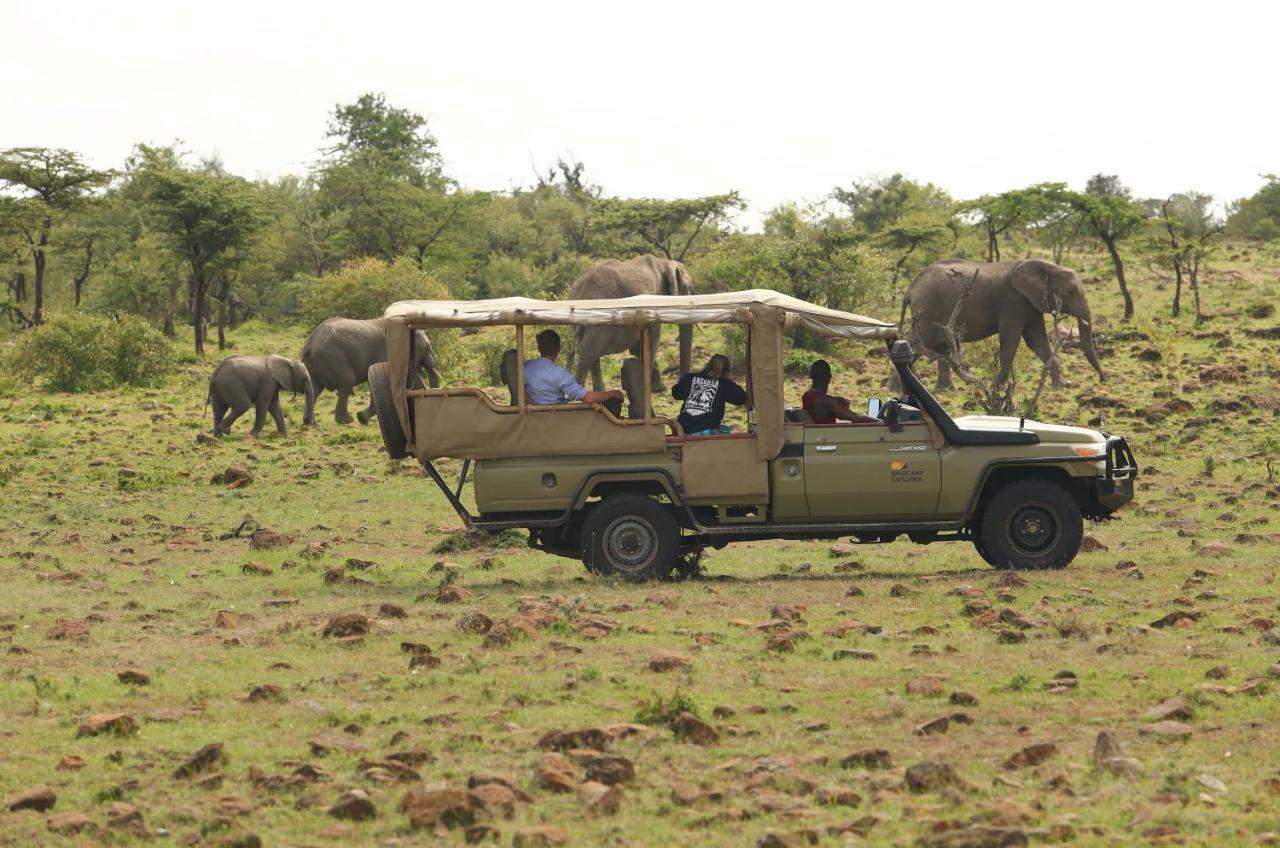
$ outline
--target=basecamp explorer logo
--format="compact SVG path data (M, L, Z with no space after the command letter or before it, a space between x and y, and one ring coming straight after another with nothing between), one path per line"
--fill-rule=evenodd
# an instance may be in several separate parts
M894 460L889 463L890 473L890 483L908 483L919 482L923 479L921 470L911 468L909 462L905 460Z

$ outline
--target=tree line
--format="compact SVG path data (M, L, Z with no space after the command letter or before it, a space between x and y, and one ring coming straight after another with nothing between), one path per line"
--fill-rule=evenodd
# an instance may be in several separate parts
M1135 198L1116 175L1095 174L1079 192L1062 183L1046 183L970 199L955 200L944 189L895 174L835 188L816 203L783 205L767 213L757 233L735 226L735 215L747 206L738 192L678 199L616 198L590 180L582 162L560 160L525 187L503 192L471 190L451 178L426 119L373 93L332 109L317 163L305 174L253 181L229 173L217 159L194 159L178 146L138 145L119 169L97 170L71 150L29 147L0 150L0 273L6 284L0 311L17 328L43 323L53 293L61 307L140 316L172 336L179 322L193 325L196 352L204 352L208 332L224 347L226 330L254 314L273 321L315 321L339 308L376 314L387 300L409 297L562 296L572 280L595 260L650 252L687 263L701 291L770 287L837 308L857 306L873 294L893 297L923 265L948 255L997 261L1014 250L1041 249L1061 263L1070 250L1106 251L1129 319L1134 314L1125 261L1136 255L1175 279L1171 313L1181 312L1184 284L1191 292L1199 321L1199 276L1224 236L1269 240L1280 237L1280 178L1268 176L1261 190L1215 216L1210 195L1188 191L1151 199Z

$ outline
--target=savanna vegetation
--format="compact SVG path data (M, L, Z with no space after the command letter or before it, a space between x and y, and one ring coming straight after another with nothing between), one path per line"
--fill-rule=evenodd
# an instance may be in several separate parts
M170 148L142 146L117 171L95 171L71 151L20 149L0 152L0 273L7 283L0 380L0 841L15 844L259 844L770 845L1273 844L1277 837L1280 604L1275 564L1280 552L1279 188L1275 178L1222 213L1199 191L1135 199L1113 175L965 200L898 175L839 186L824 203L772 209L751 231L738 227L739 194L672 200L613 198L576 162L559 162L533 186L505 193L477 192L454 182L423 119L372 95L333 110L320 161L310 174L254 183ZM708 554L699 578L647 587L616 583L526 549L518 533L473 539L412 461L388 461L375 427L300 424L301 403L285 401L290 436L210 438L204 392L220 352L297 354L312 323L336 313L369 318L400 297L559 296L592 260L648 252L686 261L699 292L762 286L888 318L913 274L939 257L1047 257L1077 270L1087 286L1107 382L1099 382L1068 335L1060 352L1073 388L1043 387L1041 363L1023 350L1015 381L1042 419L1104 427L1127 436L1143 468L1136 501L1117 521L1090 526L1085 552L1063 572L992 572L967 545L748 543ZM489 384L507 336L491 329L438 343L447 382ZM886 393L883 347L841 342L822 351L836 368L833 390L854 399ZM788 399L799 400L815 340L796 337L788 353ZM744 342L719 326L695 334L695 362ZM964 382L941 396L951 408L981 409L983 400ZM994 372L993 343L968 345L973 370ZM660 355L669 374L677 361L671 338Z

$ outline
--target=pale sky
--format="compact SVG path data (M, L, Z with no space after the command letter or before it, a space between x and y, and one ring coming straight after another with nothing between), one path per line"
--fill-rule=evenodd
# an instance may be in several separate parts
M71 147L100 167L118 167L135 143L182 142L196 156L219 155L231 171L250 177L302 172L317 155L330 109L369 90L428 117L450 174L471 189L504 189L528 184L560 156L585 161L588 176L612 195L670 197L739 190L752 206L746 224L778 202L820 200L834 185L898 171L966 197L1052 179L1080 186L1094 172L1118 173L1139 197L1195 189L1227 201L1256 191L1262 173L1280 171L1280 128L1275 69L1280 8L1263 2L958 2L792 3L426 2L111 2L10 0L0 20L0 147L30 145Z

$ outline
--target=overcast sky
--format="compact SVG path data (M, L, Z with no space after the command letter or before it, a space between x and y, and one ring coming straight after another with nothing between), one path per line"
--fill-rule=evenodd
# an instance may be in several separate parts
M135 143L181 141L196 155L218 154L231 171L252 177L303 171L314 159L332 106L372 90L428 117L451 175L473 189L504 189L528 184L559 157L577 157L610 195L671 197L739 190L753 207L745 223L779 202L818 200L837 184L898 171L965 197L1051 179L1079 186L1094 172L1116 173L1142 197L1195 188L1227 201L1256 191L1262 173L1280 171L1275 61L1280 10L1271 3L1009 2L729 3L418 2L397 6L372 2L82 2L13 0L0 15L0 147L35 145L73 148L103 168L118 166Z

